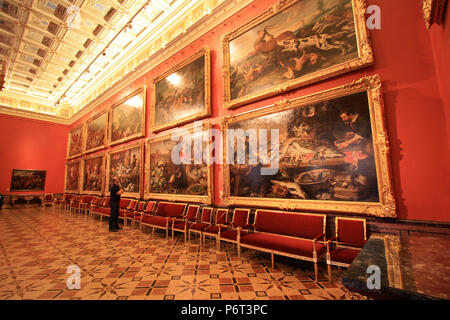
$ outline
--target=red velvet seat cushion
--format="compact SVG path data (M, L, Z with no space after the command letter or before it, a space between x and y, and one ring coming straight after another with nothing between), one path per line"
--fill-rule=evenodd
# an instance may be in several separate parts
M188 222L178 222L173 224L172 229L180 230L184 230L186 225L187 225L188 229L190 225L190 223Z
M202 231L209 226L211 225L207 223L195 223L190 226L190 230L201 231Z
M221 231L220 237L221 239L225 239L233 241L237 241L237 230L229 229L230 230ZM244 234L245 235L248 233L245 231L241 230L241 238Z
M154 226L165 227L167 226L167 219L166 217L156 216L146 216L142 218L141 223L150 225Z
M218 234L220 228L221 232L227 229L228 228L221 226L213 225L208 227L204 230L204 233L211 234Z
M140 213L136 213L133 219L136 220L140 220L141 218L141 214Z
M256 232L248 234L244 235L241 235L240 243L263 248L301 256L313 258L313 242L309 240L303 239L298 239L287 237L281 235L269 234ZM317 258L326 250L326 245L321 243L316 242L316 246Z
M133 218L134 216L134 212L128 212L128 214L127 212L125 216L129 218Z
M280 212L269 210L258 210L257 212L255 224L255 230L265 232L309 239L313 239L316 236L324 232L324 216L322 215L305 214L284 212Z
M351 264L358 254L359 254L360 250L355 249L343 248L336 248L336 249L330 252L330 260L333 261L349 264Z

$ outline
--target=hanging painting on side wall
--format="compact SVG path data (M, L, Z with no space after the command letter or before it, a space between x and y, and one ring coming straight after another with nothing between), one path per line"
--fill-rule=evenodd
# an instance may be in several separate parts
M224 108L232 108L277 94L372 64L373 56L365 24L365 0L280 0L271 8L260 16L225 36L222 41L224 56Z
M109 151L107 158L107 180L105 193L109 196L109 191L112 185L114 177L118 177L120 186L124 191L123 196L129 197L140 198L142 193L143 187L143 142L138 142L130 145L123 146Z
M396 208L390 170L389 149L385 126L381 93L381 82L378 75L361 79L351 84L296 99L283 101L278 104L243 114L224 118L222 126L225 145L223 157L227 160L224 171L224 203L231 205L247 205L277 207L285 209L298 209L354 213L386 217L396 217ZM261 143L264 138L267 143Z
M209 48L205 47L197 53L154 80L152 94L152 104L151 111L152 131L158 131L169 128L210 115L210 55Z
M111 107L109 119L108 140L110 145L115 145L121 143L144 136L145 134L146 95L146 88L143 87L136 90L122 99L118 103Z
M213 177L212 172L212 166L205 162L203 154L210 154L209 150L210 146L210 134L205 125L203 131L195 132L193 129L187 130L173 138L173 136L167 135L148 140L146 145L145 194L145 199L157 199L173 201L184 201L210 204L212 200L212 181ZM197 148L197 159L195 159L195 153L194 148Z
M81 155L82 153L83 131L83 127L81 124L69 132L68 138L68 142L67 159L70 159Z
M45 186L46 174L46 170L33 170L13 169L11 183L10 191L44 191Z
M84 143L84 153L91 152L104 148L105 148L106 144L107 134L106 136L107 126L107 114L105 110L86 122L85 126Z
M101 195L103 190L104 182L104 163L105 159L104 157L104 153L100 153L82 159L81 184L81 193L90 194Z
M65 193L77 193L79 192L79 188L80 166L81 161L79 160L73 160L75 161L68 162L66 163L65 184Z

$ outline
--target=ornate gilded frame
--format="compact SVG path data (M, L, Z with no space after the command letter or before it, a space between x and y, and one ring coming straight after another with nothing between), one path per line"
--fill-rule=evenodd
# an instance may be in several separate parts
M441 24L443 20L445 14L445 10L447 2L447 0L423 0L423 15L427 29L430 29L432 24L437 23L437 24Z
M222 201L227 205L234 206L241 205L261 207L279 208L283 210L305 210L322 211L351 213L381 217L396 217L396 205L393 188L390 163L389 146L385 124L381 88L381 81L378 75L365 77L345 85L303 97L290 100L283 100L273 105L238 115L222 117L223 159L227 159L227 130L231 123L251 119L324 101L366 91L368 95L374 154L379 198L379 202L369 202L289 199L275 198L257 198L230 196L230 164L224 164L223 173L223 190Z
M83 124L80 124L71 130L68 135L67 154L66 159L72 159L81 156L83 152L83 145L84 135ZM80 152L72 155L70 155L70 150L72 142L72 135L77 131L81 132L80 133Z
M152 83L152 88L150 120L151 122L150 127L152 132L156 132L183 124L209 116L211 113L211 99L210 76L210 50L208 46L205 46L195 54L175 66L163 74L154 79ZM204 83L205 81L204 90L205 97L204 104L204 110L188 116L164 124L158 125L155 123L156 103L156 87L157 83L165 79L176 72L203 56L204 58Z
M115 104L111 106L108 112L108 128L107 132L108 140L108 146L112 146L126 142L135 139L145 136L146 128L146 104L147 106L146 99L146 86L142 86L121 99ZM143 103L142 107L141 124L141 131L127 137L122 138L111 142L112 137L112 133L113 115L115 109L130 99L140 94L142 93L142 97Z
M146 143L145 174L145 192L144 197L146 200L153 199L171 201L193 202L195 203L212 204L214 183L213 178L213 163L207 163L207 195L197 196L199 195L175 194L150 192L150 162L151 146L152 144L167 140L171 140L171 134L174 130L171 132L155 138L147 139ZM211 155L211 131L210 133L211 125L209 124L202 124L202 132L207 131L208 142L206 143L207 153ZM194 132L194 127L186 128L190 135Z
M81 158L80 170L79 185L79 187L80 193L85 194L97 195L99 196L103 195L103 193L105 189L105 152L101 152L99 153L93 154L89 156ZM98 158L100 157L102 158L101 165L101 190L97 191L84 190L84 185L85 165L86 161L91 159Z
M78 194L80 189L81 168L81 159L77 159L75 160L74 160L66 162L65 168L64 185L64 193L73 193ZM67 182L68 169L69 165L73 164L77 163L78 163L78 180L77 189L68 189L67 186Z
M105 148L107 144L108 134L108 114L107 110L103 110L95 115L84 123L83 144L83 154L94 152ZM86 149L87 147L87 141L89 140L88 133L88 128L90 123L103 116L105 116L104 132L105 132L103 144L100 145L91 149Z
M122 195L124 197L139 199L141 198L144 190L144 176L143 172L145 159L144 156L144 141L140 139L140 141L133 143L121 146L108 151L106 159L106 167L105 171L106 175L105 181L105 194L109 195L109 188L111 181L110 172L111 156L114 154L123 152L131 149L140 148L140 153L141 159L140 164L139 187L139 192L129 192L125 191Z
M293 79L289 80L277 85L231 100L231 92L230 81L231 73L230 50L230 42L236 38L302 0L279 0L263 14L237 29L227 34L222 37L223 57L224 61L223 68L224 90L224 108L227 109L235 108L252 102L283 93L292 89L304 86L354 70L362 68L373 64L374 60L368 32L366 28L366 21L365 17L366 7L366 0L352 0L353 16L356 34L358 57Z

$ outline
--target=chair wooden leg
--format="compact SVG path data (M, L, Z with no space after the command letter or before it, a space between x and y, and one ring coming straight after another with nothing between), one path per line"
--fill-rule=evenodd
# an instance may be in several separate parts
M317 262L314 262L315 277L315 281L318 281L318 266Z
M328 272L328 276L330 284L332 281L331 266L329 263L327 266Z
M271 257L272 269L276 268L275 267L275 262L274 255L275 254L271 253Z

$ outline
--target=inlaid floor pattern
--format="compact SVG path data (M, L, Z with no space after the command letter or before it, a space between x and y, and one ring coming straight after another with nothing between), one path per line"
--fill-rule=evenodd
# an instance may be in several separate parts
M184 244L184 234L176 233L173 241L165 239L165 233L156 229L155 236L151 236L151 228L144 228L142 233L137 226L124 228L116 233L109 233L107 220L92 219L82 215L71 215L57 208L50 207L42 208L0 209L0 300L49 299L129 300L146 299L161 300L170 299L185 300L198 299L205 300L300 299L304 300L329 299L354 299L339 281L341 272L333 268L335 283L328 283L325 263L319 266L320 273L319 282L314 282L314 264L276 256L276 269L271 268L270 255L252 250L243 249L240 259L233 244L222 243L221 252L216 251L215 241L207 239L205 246L200 246L198 237L191 238L190 244ZM80 289L68 289L67 284L73 274L68 272L68 267L76 265L80 271Z

